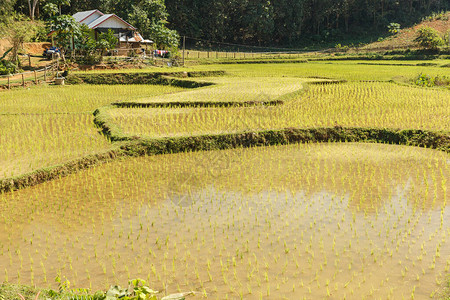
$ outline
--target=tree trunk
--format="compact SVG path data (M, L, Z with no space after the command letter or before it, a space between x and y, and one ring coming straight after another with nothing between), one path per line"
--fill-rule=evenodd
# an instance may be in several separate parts
M336 16L336 29L339 29L339 13L337 13Z
M34 19L36 9L38 2L38 0L32 0L28 0L29 11L31 20L33 21ZM32 3L30 2L32 1Z
M349 31L349 14L346 14L344 19L345 23L346 32L348 33Z
M34 20L34 14L33 16L32 11L31 0L28 0L29 12L31 21L32 20Z

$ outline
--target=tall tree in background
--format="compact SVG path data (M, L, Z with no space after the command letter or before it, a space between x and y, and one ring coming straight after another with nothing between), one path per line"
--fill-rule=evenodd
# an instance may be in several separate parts
M439 11L443 9L450 9L450 1L446 0L217 0L213 1L201 0L165 0L169 15L168 26L179 31L181 35L185 35L196 38L221 42L245 43L255 45L267 44L294 45L305 39L321 41L341 40L347 36L357 36L382 33L386 31L387 25L393 22L400 23L403 27L411 25L417 22L432 11Z
M273 2L274 17L274 38L276 43L279 44L288 45L294 43L299 39L302 33L303 19L305 17L304 12L304 6L306 1L302 0L278 0Z
M156 44L166 46L169 48L178 46L179 37L176 31L168 29L166 25L167 23L168 15L164 1L165 0L135 0L131 1L127 0L105 0L102 6L102 10L110 13L114 13L129 22L134 26L146 37L152 38Z
M33 21L35 16L36 8L38 5L39 0L28 0L29 15L31 20Z
M70 8L68 12L67 13L72 15L78 12L96 9L102 9L102 6L104 1L102 0L71 0L70 3Z

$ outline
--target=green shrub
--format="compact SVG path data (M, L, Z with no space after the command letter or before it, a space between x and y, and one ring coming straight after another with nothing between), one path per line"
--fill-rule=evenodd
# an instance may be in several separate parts
M8 61L4 60L0 60L0 75L5 75L12 74L16 72L16 66L12 63Z
M421 73L415 80L414 83L417 85L425 87L444 86L449 86L450 84L450 79L445 76L441 76L437 75L438 76L433 77L429 75Z
M439 20L446 21L450 18L449 17L445 11L440 11L442 12L434 12L429 16L422 18L422 21L430 21Z
M443 45L444 43L443 39L440 37L438 31L432 28L424 26L419 29L418 28L417 34L418 34L415 40L414 41L421 47L427 49L438 49L438 47Z
M396 34L400 31L401 25L398 23L390 23L388 26L388 31L392 34Z

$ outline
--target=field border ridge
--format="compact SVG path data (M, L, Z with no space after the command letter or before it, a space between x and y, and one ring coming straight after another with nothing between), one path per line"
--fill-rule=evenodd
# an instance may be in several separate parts
M130 84L143 85L141 84L164 85L168 85L186 88L196 88L214 85L214 83L189 80L184 78L194 78L205 77L222 76L227 73L224 71L191 71L189 72L132 72L128 73L122 72L85 74L80 73L70 74L65 81L70 84L101 84L105 85Z
M303 88L294 92L283 95L272 101L220 102L158 102L148 103L124 102L112 103L94 110L94 124L99 128L99 132L112 142L121 142L108 151L90 155L62 164L39 169L29 173L10 178L0 179L0 194L33 186L55 179L63 177L91 167L115 160L120 157L169 154L182 152L220 150L242 147L247 148L251 147L281 145L304 143L345 142L359 142L382 143L430 148L450 153L450 132L413 129L403 129L335 126L330 127L294 128L238 132L217 134L208 134L189 136L153 138L125 135L120 127L112 121L112 117L108 114L108 110L119 107L179 107L183 105L193 107L232 106L281 105L289 100L307 91L309 84L335 84L348 82L344 80L331 80L327 79L322 81L303 83ZM222 75L226 72L217 71ZM162 77L166 75L156 75Z
M0 194L32 186L63 177L116 159L120 157L130 157L169 154L184 152L220 150L230 149L240 147L244 148L305 143L344 142L357 142L382 143L423 147L435 149L450 153L450 134L443 132L437 132L408 129L409 130L348 127L338 127L310 128L289 128L277 130L251 131L224 134L175 137L154 139L146 139L140 138L133 141L133 138L128 139L128 143L121 144L117 148L101 153L92 155L60 165L41 169L17 177L0 180ZM124 141L125 139L110 138L114 141Z

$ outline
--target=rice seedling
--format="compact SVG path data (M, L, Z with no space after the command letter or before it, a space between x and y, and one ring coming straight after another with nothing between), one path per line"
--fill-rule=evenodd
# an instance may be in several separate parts
M136 277L148 278L148 285L163 291L165 287L205 291L210 298L251 298L266 297L309 298L370 296L379 298L420 297L428 296L442 280L449 260L447 231L450 212L444 202L450 173L447 154L433 150L410 147L374 144L311 144L179 154L123 159L28 189L0 195L0 218L6 221L1 230L0 268L5 270L2 280L30 282L32 267L34 284L49 285L43 278L54 278L58 272L77 285L96 289L104 287L104 282L123 282ZM213 155L227 155L232 163L224 173L216 176L206 169L218 167L207 162ZM177 184L188 171L196 173L182 190ZM182 204L176 200L182 193L186 195ZM78 186L84 186L84 193L79 193Z
M335 85L318 85L310 86L307 92L290 100L287 104L274 107L233 107L211 108L157 108L151 109L123 108L112 109L108 111L114 122L119 125L125 134L152 137L173 136L258 130L278 129L292 127L330 127L337 126L354 127L407 128L448 131L450 122L445 122L450 114L448 102L449 94L446 90L431 90L410 88L389 83L367 83L363 85L356 83L347 83ZM217 99L210 97L204 99L212 101ZM198 93L198 99L202 99L202 93ZM194 95L197 91L189 91Z
M0 138L0 179L17 176L38 169L58 164L111 148L111 144L101 136L93 124L92 112L100 106L116 101L125 101L145 96L169 93L183 90L175 87L146 86L137 88L136 86L86 86L81 89L76 86L68 86L63 89L59 87L36 87L29 90L17 90L0 94Z

